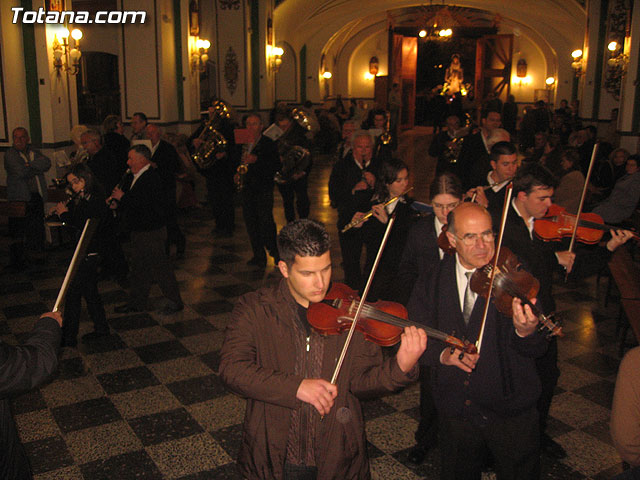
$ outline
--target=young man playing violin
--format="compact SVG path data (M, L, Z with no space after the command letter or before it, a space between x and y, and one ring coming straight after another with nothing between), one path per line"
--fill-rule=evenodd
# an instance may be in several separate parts
M555 304L552 294L553 271L562 269L568 273L572 271L576 257L575 253L563 249L563 244L559 242L545 242L536 237L534 230L535 219L543 218L551 204L557 180L549 170L537 163L528 163L518 169L513 180L512 202L509 207L503 241L503 245L511 250L518 257L524 268L540 282L540 289L538 295L538 306L544 315L555 311ZM541 445L546 454L555 458L564 458L566 454L563 448L545 433L546 423L553 395L560 374L557 364L557 342L554 336L550 341L547 353L536 362L542 385L542 392L538 405L540 420ZM613 232L611 239L605 247L611 252L629 238L626 232ZM498 224L502 214L502 208L491 209L494 223Z
M441 478L479 480L484 466L487 450L494 456L497 479L539 479L539 442L536 403L541 389L535 366L535 359L546 352L547 342L543 334L538 331L538 320L528 306L523 307L518 299L513 299L513 317L509 318L497 311L492 299L488 309L479 354L471 354L449 348L429 348L421 361L435 368L434 397L438 412L440 449L442 454ZM408 307L410 321L422 323L476 342L482 329L486 299L472 291L469 284L472 274L492 261L496 249L491 217L483 206L473 203L463 203L449 213L447 237L456 251L455 256L445 255L431 275L423 275L414 288Z
M399 389L418 378L417 361L426 349L427 337L423 329L405 328L397 356L384 360L379 346L365 340L363 335L356 330L335 385L330 382L347 333L323 337L315 331L307 319L307 309L325 298L330 286L332 268L329 237L322 225L312 220L299 220L284 226L278 237L280 260L278 266L284 278L277 286L265 288L242 296L234 309L221 352L220 378L231 391L248 399L238 462L240 471L244 479L323 479L370 478L362 413L358 397L375 395Z

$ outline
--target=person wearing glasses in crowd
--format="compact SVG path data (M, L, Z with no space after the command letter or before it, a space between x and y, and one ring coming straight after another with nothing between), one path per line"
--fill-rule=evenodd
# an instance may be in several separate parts
M428 276L446 254L438 245L438 238L447 222L447 214L461 203L463 195L461 181L453 173L445 173L436 177L430 187L430 201L433 208L433 213L417 221L410 229L398 268L398 272L395 281L396 301L406 305L415 284L420 276ZM420 423L415 434L416 444L409 453L409 459L412 463L421 464L427 453L437 442L437 415L430 383L430 368L423 365L420 370Z

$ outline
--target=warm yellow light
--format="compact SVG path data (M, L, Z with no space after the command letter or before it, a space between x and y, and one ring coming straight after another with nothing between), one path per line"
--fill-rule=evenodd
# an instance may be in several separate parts
M571 55L574 59L578 59L578 58L582 57L583 53L583 51L579 49L575 49L571 54Z
M203 48L203 40L199 39L197 39L196 42L196 48L201 49L199 48Z
M440 37L444 37L451 36L452 34L452 29L448 28L449 29L443 29L439 31L439 35Z
M609 51L614 52L618 47L618 43L615 41L613 41L609 43L607 47Z
M284 50L280 47L273 47L272 50L272 54L278 56L282 56L284 52Z
M73 39L77 41L81 39L83 36L83 32L79 29L76 28L71 31L71 35Z
M332 77L332 73L330 71L326 71L321 75L326 79L330 79Z
M63 27L59 30L58 36L59 34L60 38L61 38L65 39L69 37L69 31L67 28Z
M375 76L370 73L371 72L365 72L364 76L365 80L372 80Z
M547 79L545 81L546 85L550 86L554 84L555 82L555 78L553 77L547 77Z
M422 38L426 37L427 33L426 30L422 29L424 30L420 30L420 32L418 34L420 38Z

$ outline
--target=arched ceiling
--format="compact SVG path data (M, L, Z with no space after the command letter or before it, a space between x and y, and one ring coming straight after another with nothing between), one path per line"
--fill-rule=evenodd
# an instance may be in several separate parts
M410 21L410 17L420 15L422 10L429 10L422 3L409 0L371 0L364 2L360 0L286 0L277 7L274 14L277 39L286 41L298 49L305 44L322 45L321 49L325 50L328 42L335 42L341 37L348 42L349 32L362 30L388 16L388 12L402 22ZM529 0L514 0L507 2L500 0L461 0L447 5L453 10L457 7L468 7L485 13L488 18L497 18L526 26L548 42L551 49L555 51L557 47L567 43L574 44L577 38L583 40L586 23L586 11L576 0L537 0L534 4ZM441 4L433 8L442 8Z

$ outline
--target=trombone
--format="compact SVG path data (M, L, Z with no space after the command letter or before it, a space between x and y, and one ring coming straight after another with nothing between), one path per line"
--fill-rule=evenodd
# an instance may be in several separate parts
M365 221L373 215L373 210L369 210L363 217L352 221L344 227L341 231L342 234L354 227L360 224ZM382 205L385 207L411 191L415 187L411 187L401 194L391 198Z

